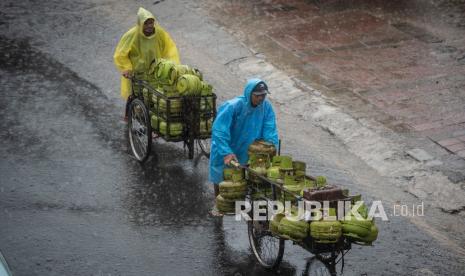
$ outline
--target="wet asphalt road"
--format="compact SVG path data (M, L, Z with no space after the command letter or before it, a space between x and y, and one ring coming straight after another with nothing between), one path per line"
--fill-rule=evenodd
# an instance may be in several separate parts
M95 86L80 79L70 70L30 47L27 41L13 41L2 36L1 48L3 53L1 60L1 86L5 92L1 105L2 118L1 147L3 157L1 163L2 250L10 261L16 275L109 275L150 275L154 273L205 274L206 265L222 246L214 241L218 228L207 216L211 199L205 188L205 160L196 164L185 160L185 154L181 148L170 145L156 145L155 149L160 151L152 160L142 167L125 153L124 124L120 123L118 109L101 96Z
M4 95L0 101L0 150L2 158L0 162L0 249L8 260L15 275L235 275L266 275L271 274L259 268L249 250L245 223L226 218L221 221L207 216L213 201L211 188L207 180L207 162L204 157L189 161L181 145L158 142L154 145L154 157L141 167L127 152L126 127L121 121L122 103L115 100L116 72L97 68L108 69L111 64L108 56L79 55L86 49L99 53L99 49L84 44L77 48L68 47L72 38L81 37L83 41L92 43L91 26L111 25L116 19L98 9L98 5L92 2L75 3L59 2L42 5L32 1L18 4L1 4L8 7L0 24L5 29L13 30L17 15L28 15L27 23L40 30L42 26L55 26L57 32L73 24L59 16L34 14L34 9L70 10L87 5L98 12L84 13L79 23L82 30L63 40L36 39L28 30L25 34L6 31L0 35L0 86ZM401 218L393 217L390 222L378 223L382 232L376 246L367 248L355 247L346 259L345 275L416 275L411 273L426 268L440 275L460 275L464 268L462 260ZM288 140L286 152L307 161L311 167L355 192L359 190L348 172L314 155L305 155L292 140ZM309 254L287 242L281 275L299 275ZM114 9L115 14L127 13L132 22L134 5L116 1L104 4ZM216 85L226 91L222 98L229 96L226 77L210 72ZM176 4L162 3L159 9L167 21ZM122 31L114 26L108 28L110 37L118 37ZM202 55L188 57L189 62L202 64ZM114 39L95 43L100 46L113 45ZM182 47L189 43L179 38L178 43ZM375 199L368 194L364 197L369 201ZM235 52L225 48L214 51ZM50 38L54 36L42 33L41 37ZM194 51L186 47L185 54ZM331 136L319 138L331 140ZM173 30L177 23L171 22ZM111 47L102 49L112 51Z
M26 40L14 41L2 36L0 48L4 53L1 57L1 86L5 92L2 102L1 145L2 156L1 167L2 182L0 195L2 212L1 248L9 260L15 275L195 275L230 274L237 270L251 272L257 268L248 251L244 225L226 218L225 222L207 216L213 200L206 181L207 161L199 155L193 161L187 160L182 147L161 142L155 145L154 155L143 167L126 153L125 124L119 121L119 109L110 104L95 86L81 79L66 67L32 48ZM230 250L228 241L235 246ZM235 234L230 236L222 230Z

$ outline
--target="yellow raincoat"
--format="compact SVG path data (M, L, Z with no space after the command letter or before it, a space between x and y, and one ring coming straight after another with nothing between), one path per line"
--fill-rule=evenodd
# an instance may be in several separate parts
M157 22L152 13L143 8L139 8L137 15L138 16L137 25L132 28L123 35L116 48L114 55L114 62L116 66L121 72L127 70L132 71L135 75L148 72L150 64L155 60L161 58L170 60L178 64L180 63L178 51L176 45L169 35ZM126 100L131 92L131 81L123 76L121 78L121 97ZM155 30L154 34L148 37L143 34L143 24L148 19L155 19Z

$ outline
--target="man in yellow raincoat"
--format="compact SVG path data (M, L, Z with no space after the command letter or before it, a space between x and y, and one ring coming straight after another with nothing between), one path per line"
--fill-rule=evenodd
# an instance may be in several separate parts
M131 99L129 97L131 93L131 76L140 77L146 75L152 62L161 58L170 60L178 64L180 63L178 51L176 45L169 35L157 22L152 13L143 8L139 8L137 15L137 25L132 28L124 34L116 47L114 55L114 63L122 75L121 80L121 97L127 101L126 114Z

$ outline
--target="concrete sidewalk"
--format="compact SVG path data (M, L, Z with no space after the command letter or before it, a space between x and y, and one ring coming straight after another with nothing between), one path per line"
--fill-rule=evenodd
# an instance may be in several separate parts
M465 1L306 1L300 0L286 1L282 0L264 1L213 1L205 0L212 16L242 39L246 44L265 54L268 60L322 91L354 118L375 120L405 138L403 142L413 148L420 148L422 155L411 155L419 161L437 160L430 165L442 168L451 181L458 183L465 179L464 174L460 173L465 167L465 84Z

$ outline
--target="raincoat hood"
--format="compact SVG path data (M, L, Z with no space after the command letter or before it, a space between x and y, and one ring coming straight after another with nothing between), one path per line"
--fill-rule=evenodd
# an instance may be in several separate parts
M244 99L246 102L248 107L254 108L253 107L251 101L251 97L252 91L255 87L258 84L262 82L264 83L264 81L260 79L256 78L252 78L254 79L249 79L244 89L243 97L244 95L245 99Z
M137 22L138 30L143 36L144 37L149 38L149 39L154 37L156 33L156 27L157 23L156 19L153 14L149 11L141 7L140 7L137 13ZM151 36L147 37L143 32L143 26L145 21L149 19L153 19L154 21L154 26L155 30L154 32Z

